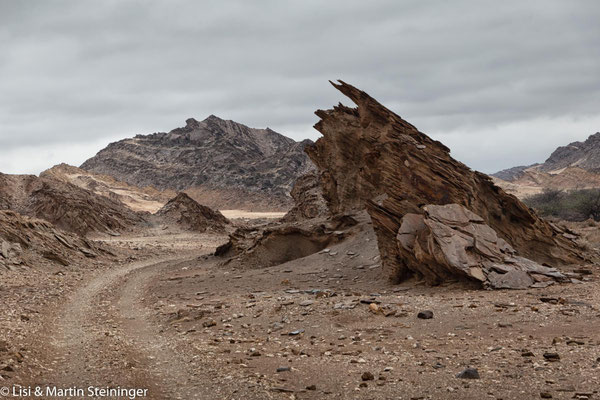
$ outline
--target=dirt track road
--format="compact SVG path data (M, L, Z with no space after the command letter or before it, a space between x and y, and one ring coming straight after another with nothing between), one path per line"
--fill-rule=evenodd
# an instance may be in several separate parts
M54 315L48 326L53 326L54 330L48 333L48 350L51 355L52 368L43 384L49 386L86 388L90 386L148 389L148 399L187 399L214 398L210 392L209 384L197 378L189 379L198 373L189 370L184 355L178 353L174 341L168 341L160 335L159 328L149 323L150 313L141 304L148 281L157 275L198 256L188 254L184 256L170 257L130 263L96 275L78 289Z

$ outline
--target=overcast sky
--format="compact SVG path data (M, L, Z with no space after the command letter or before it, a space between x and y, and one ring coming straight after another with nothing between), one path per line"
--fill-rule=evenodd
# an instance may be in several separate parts
M8 173L37 173L59 162L79 165L113 140L181 127L188 116L203 119L212 114L258 128L269 127L296 140L320 136L312 127L318 118L312 113L318 108L328 108L340 101L350 105L326 80L340 78L359 87L426 133L450 146L454 157L483 172L494 172L502 168L543 161L555 147L586 138L600 129L600 1L545 0L535 1L306 1L102 1L0 0L0 171Z

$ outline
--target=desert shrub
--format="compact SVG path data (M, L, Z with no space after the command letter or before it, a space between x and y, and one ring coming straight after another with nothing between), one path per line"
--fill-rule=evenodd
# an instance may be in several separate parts
M524 199L525 204L534 209L541 215L547 217L555 217L566 220L577 221L583 221L591 218L596 221L600 221L600 189L583 189L566 192L555 190L546 190L539 194Z

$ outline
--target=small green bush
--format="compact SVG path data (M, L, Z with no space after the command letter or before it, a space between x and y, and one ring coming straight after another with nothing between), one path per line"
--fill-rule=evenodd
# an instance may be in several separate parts
M541 215L547 217L555 217L566 220L575 221L583 221L591 218L596 221L600 221L600 189L587 189L575 190L566 192L557 190L548 189L541 193L524 199L524 203L535 210Z

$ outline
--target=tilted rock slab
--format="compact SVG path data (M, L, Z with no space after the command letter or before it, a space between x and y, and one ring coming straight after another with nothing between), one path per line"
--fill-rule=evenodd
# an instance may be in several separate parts
M353 108L340 105L330 110L318 110L315 114L322 119L314 127L324 135L312 146L307 147L306 151L320 171L323 194L331 211L335 214L366 207L374 224L384 267L394 280L403 280L415 274L422 275L432 283L440 282L450 275L465 276L451 271L441 271L434 265L425 276L421 263L409 251L398 245L397 236L405 214L424 214L423 205L442 205L455 203L463 206L478 216L522 257L554 267L581 262L583 257L579 246L537 215L515 197L506 193L494 184L488 176L470 169L450 156L450 149L420 132L416 128L363 92L341 81L333 85L352 100L359 107Z
M462 275L481 282L487 287L502 288L524 289L536 283L554 280L565 281L570 280L556 269L547 267L525 258L517 256L517 252L477 215L459 204L427 205L422 208L425 214L408 213L401 219L401 223L397 236L399 251L407 258L413 257L412 263L422 275L432 281L447 279Z

